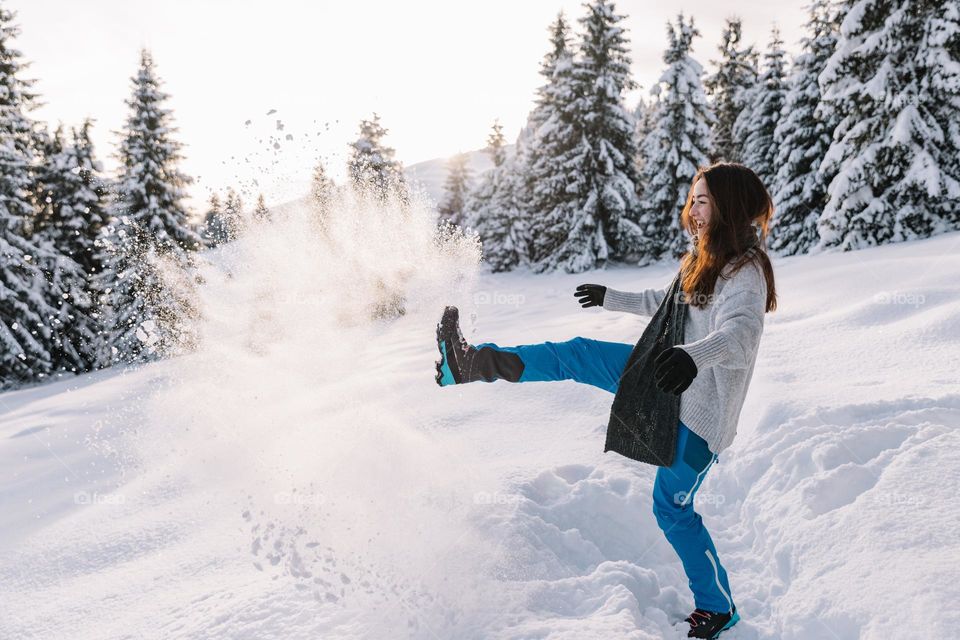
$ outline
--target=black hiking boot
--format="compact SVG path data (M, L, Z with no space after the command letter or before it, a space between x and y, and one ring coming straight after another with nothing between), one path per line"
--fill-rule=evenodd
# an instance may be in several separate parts
M495 349L491 347L482 347L478 349L466 342L459 328L459 313L457 307L447 306L437 327L437 344L442 358L435 363L437 372L435 379L438 385L445 386L482 380L486 382L502 379L517 383L524 369L523 361L516 354Z
M735 606L732 611L724 612L711 612L698 608L685 619L691 626L687 637L713 639L718 638L721 632L732 627L739 621L740 617Z

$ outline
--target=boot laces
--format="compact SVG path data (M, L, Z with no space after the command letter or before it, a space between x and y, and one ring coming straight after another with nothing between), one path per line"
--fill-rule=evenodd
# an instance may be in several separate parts
M715 613L700 609L696 609L687 619L692 626L699 626L711 620L716 614Z

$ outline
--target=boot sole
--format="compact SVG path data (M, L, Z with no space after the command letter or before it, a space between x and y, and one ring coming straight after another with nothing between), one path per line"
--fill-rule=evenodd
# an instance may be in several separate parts
M441 353L442 359L435 363L437 372L435 379L438 385L442 387L456 384L456 382L446 360L446 355L445 346L440 342L439 347Z
M437 384L442 387L457 384L456 380L449 365L446 351L445 344L441 337L442 322L437 324L436 333L436 340L441 359L435 362L437 372L435 378Z

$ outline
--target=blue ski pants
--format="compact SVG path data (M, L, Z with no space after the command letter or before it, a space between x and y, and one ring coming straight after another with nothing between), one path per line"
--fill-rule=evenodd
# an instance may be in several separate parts
M671 467L658 467L653 490L653 511L659 526L681 560L697 608L716 612L733 610L733 602L726 572L720 563L715 546L699 515L694 511L694 499L709 469L719 458L709 450L706 441L694 433L681 421L679 425L676 454ZM491 343L475 345L478 349L485 346L519 355L524 364L524 369L519 382L571 380L590 385L615 393L633 345L577 337L567 341L504 347Z

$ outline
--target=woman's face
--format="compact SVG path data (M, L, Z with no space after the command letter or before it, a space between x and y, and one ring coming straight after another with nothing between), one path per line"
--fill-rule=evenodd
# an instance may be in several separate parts
M694 224L698 229L706 228L710 220L713 211L712 198L707 187L706 181L702 177L694 183L693 196L693 204L690 211Z

